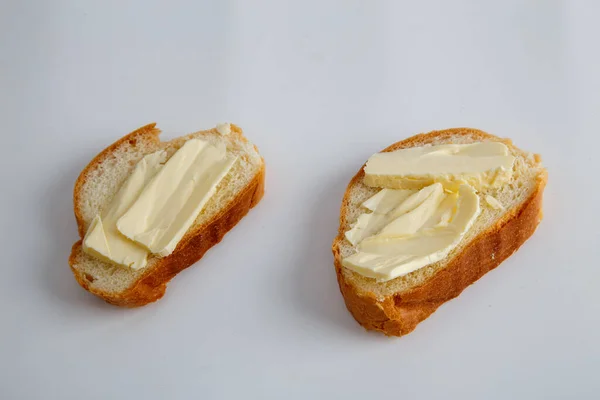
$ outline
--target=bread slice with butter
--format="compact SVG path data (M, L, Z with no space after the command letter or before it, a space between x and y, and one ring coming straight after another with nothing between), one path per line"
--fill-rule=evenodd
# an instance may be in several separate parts
M548 175L539 156L519 150L511 142L475 129L457 128L417 135L394 144L371 157L349 183L342 202L339 230L332 247L339 286L348 310L363 327L396 336L406 335L445 302L457 296L465 289L516 251L534 232L542 217L542 196Z
M210 130L198 132L166 142L161 142L159 138L160 131L152 123L125 136L105 149L88 164L77 179L74 190L74 209L80 240L74 244L68 261L78 283L87 290L114 305L130 307L142 306L159 299L164 295L168 281L181 271L197 261L231 229L260 201L263 195L265 171L264 162L256 147L245 138L240 128L234 125L224 124Z

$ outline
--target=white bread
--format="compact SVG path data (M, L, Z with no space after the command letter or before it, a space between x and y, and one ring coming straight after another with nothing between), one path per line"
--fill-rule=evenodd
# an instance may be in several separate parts
M410 332L442 304L460 294L466 287L497 266L521 246L534 231L542 217L542 193L548 176L539 156L519 150L511 142L475 129L458 128L417 135L392 145L382 151L393 151L401 148L452 143L461 144L485 141L503 141L516 158L512 178L508 183L497 189L487 189L480 193L482 211L473 226L447 258L403 276L384 282L365 277L342 266L340 261L354 252L353 247L345 238L344 234L364 211L361 204L380 189L366 186L363 182L364 173L362 167L349 184L342 202L339 230L332 247L338 281L348 309L359 323L368 329L381 331L388 335L400 336ZM482 198L491 195L502 203L505 209L494 209Z
M231 124L231 133L223 135L216 129L198 132L166 142L161 142L159 138L160 131L151 123L122 138L104 150L90 162L77 179L74 190L74 208L80 239L84 236L94 217L106 206L139 160L145 155L161 149L166 150L169 157L189 139L199 137L212 143L225 142L228 151L238 156L238 160L224 179L219 184L216 191L170 256L162 258L150 256L146 268L137 270L113 265L99 260L82 251L82 240L74 244L69 263L77 281L87 290L112 304L131 307L141 306L158 299L164 294L167 282L179 272L200 259L205 252L216 243L261 199L264 192L264 162L257 150L243 135L239 127Z

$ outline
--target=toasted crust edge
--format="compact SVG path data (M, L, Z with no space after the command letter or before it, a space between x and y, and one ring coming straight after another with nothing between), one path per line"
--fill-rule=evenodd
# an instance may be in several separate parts
M356 320L366 329L379 331L389 336L403 336L413 331L419 323L429 317L442 304L458 296L463 290L500 264L511 255L533 234L542 218L542 205L543 193L547 180L547 171L538 176L535 191L518 207L513 209L488 229L480 234L463 249L461 253L455 256L446 267L435 274L418 287L379 299L372 293L362 293L345 278L342 272L340 245L344 239L345 216L350 188L364 176L362 167L350 182L344 196L340 216L340 228L332 246L335 268L339 286L347 308ZM441 137L467 133L482 139L497 138L482 131L468 128L457 128L417 135L389 146L382 151L391 151L420 142L426 138ZM506 144L513 145L509 140L503 140Z
M159 264L143 275L129 288L123 292L111 293L93 288L82 272L75 269L77 254L82 251L82 243L81 239L73 245L69 259L69 264L77 282L86 290L111 304L124 307L139 307L158 300L163 297L168 282L180 272L200 260L209 249L221 241L225 234L230 230L248 213L250 209L257 205L264 195L265 173L264 159L261 168L248 185L229 203L228 207L220 211L214 218L179 245L174 253L160 260ZM82 172L75 185L74 198L76 200L82 184L82 177L121 143L139 136L152 135L156 141L160 132L153 123L145 126L125 136L105 149L94 158ZM75 207L75 216L77 221L80 237L84 237L83 226L83 219Z

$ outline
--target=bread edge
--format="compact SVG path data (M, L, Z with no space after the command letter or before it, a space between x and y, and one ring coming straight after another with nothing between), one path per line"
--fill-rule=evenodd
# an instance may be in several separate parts
M418 287L382 298L378 298L371 292L363 293L346 280L342 272L342 259L339 246L344 239L344 225L349 193L352 186L364 176L363 166L350 182L344 195L340 215L340 228L332 246L335 267L338 283L347 308L360 325L369 330L379 331L389 336L403 336L413 331L418 324L430 316L442 304L458 296L461 292L488 272L495 268L516 251L533 234L542 218L542 205L543 193L547 180L547 170L538 176L536 187L530 196L518 207L511 210L492 226L480 234L473 240L443 268ZM433 138L467 133L482 139L499 139L482 131L469 128L456 128L416 135L387 147L383 152L391 151ZM500 139L504 143L513 146L509 139ZM541 158L536 155L536 162Z
M85 235L83 219L75 206L75 213L80 239L73 245L69 259L69 264L77 282L86 290L111 304L124 307L139 307L158 300L163 297L168 282L180 272L200 260L209 249L221 241L225 234L233 228L252 208L258 204L264 195L265 173L264 160L261 156L262 164L261 168L248 185L223 209L199 230L195 232L170 255L160 260L159 264L140 277L131 287L121 292L113 293L93 288L84 273L75 269L74 266L78 252L82 251L82 239ZM123 142L142 136L150 135L150 140L158 140L159 131L153 122L123 137L101 152L83 170L75 184L74 195L75 205L83 184L82 179L92 167L93 168Z

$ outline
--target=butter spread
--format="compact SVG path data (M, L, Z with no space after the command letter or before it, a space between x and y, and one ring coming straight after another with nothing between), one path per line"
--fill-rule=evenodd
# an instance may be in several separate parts
M160 256L166 256L172 253L179 242L215 191L218 184L229 171L237 158L227 154L225 145L221 142L216 147L201 139L190 139L168 161L164 166L145 187L137 199L131 206L117 221L117 228L122 234L147 248L151 252Z
M383 189L376 194L364 202L362 205L366 208L373 212L385 214L397 207L397 205L416 192L413 190L405 190Z
M224 136L229 135L231 132L231 125L228 123L221 123L216 126L218 133Z
M397 189L399 188L418 189L436 182L442 182L446 188L456 191L461 184L468 184L479 190L489 186L497 186L510 179L515 158L504 143L498 142L479 142L468 144L449 144L409 148L388 152L375 154L369 158L364 169L365 174L364 183L369 186Z
M346 267L365 276L385 281L407 274L444 258L456 247L464 235L470 228L480 212L479 196L470 185L461 185L457 192L446 193L441 183L435 183L401 200L394 209L381 216L376 228L371 230L368 235L355 233L350 235L356 243L356 253L343 259L342 264ZM379 193L364 203L373 202L376 196L387 197ZM374 210L370 215L377 215Z
M357 222L353 225L351 230L347 231L345 235L349 242L355 245L364 238L370 236L381 229L385 224L387 220L387 214L395 208L400 203L417 191L407 190L383 189L363 203L362 206L373 212L361 214L358 218Z
M145 156L136 165L130 175L122 185L106 209L94 218L83 240L83 251L104 261L137 269L143 268L147 263L148 250L144 247L123 236L117 229L117 221L133 203L137 198L146 184L150 181L163 166L162 164L166 159L166 153L162 150Z
M432 216L445 196L442 185L439 182L423 189L409 197L402 203L390 214L393 219L389 224L385 226L379 234L381 236L396 236L411 235L418 231Z
M500 210L504 210L504 207L501 202L494 197L490 195L486 195L485 197L486 203L492 207L493 209Z

